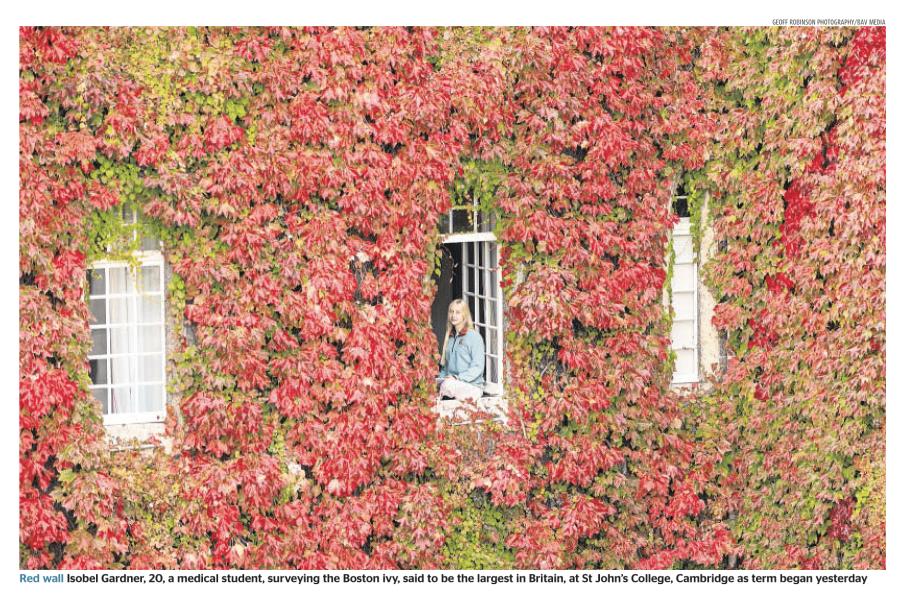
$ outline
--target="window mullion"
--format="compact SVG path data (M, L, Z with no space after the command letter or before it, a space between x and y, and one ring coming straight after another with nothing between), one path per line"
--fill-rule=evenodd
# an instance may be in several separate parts
M491 318L489 314L490 302L488 285L489 281L487 271L487 242L480 243L481 261L481 266L479 273L482 287L481 292L483 296L482 301L482 311L485 319L482 323L484 327L486 350L487 355L492 353L492 345L489 330L489 325Z
M467 246L463 242L461 251L462 257L462 267L461 265L462 273L462 288L463 300L466 301L466 297L468 290L468 265Z
M496 296L497 354L497 381L501 394L503 390L504 348L503 307L503 295L499 286L502 275L500 259L500 246L494 245L494 258L492 262L496 269L495 283L492 289Z
M479 293L480 285L479 281L480 273L480 256L479 247L480 243L476 242L473 246L474 265L473 270L474 283L473 286L473 302L475 309L475 313L473 313L473 318L477 328L479 321Z

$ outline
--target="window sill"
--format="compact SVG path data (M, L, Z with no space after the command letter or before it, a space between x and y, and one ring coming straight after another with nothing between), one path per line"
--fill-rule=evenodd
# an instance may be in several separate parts
M141 449L163 448L168 451L171 446L171 440L165 436L165 422L146 422L142 423L124 423L105 424L106 438L108 444L112 450L116 451L130 449Z
M444 233L440 235L440 241L442 244L446 244L470 242L488 241L495 242L497 238L493 232L454 232L452 233Z
M432 409L443 421L452 425L477 424L492 421L507 425L508 415L508 407L507 400L502 396L490 396L486 395L474 400L441 400Z
M707 392L710 388L710 384L703 379L696 379L698 380L688 381L680 380L677 382L671 382L669 386L672 391L679 394L688 394L696 392Z
M130 426L146 424L164 424L166 414L165 410L160 412L156 412L133 414L107 414L103 416L104 426L108 427L117 426Z

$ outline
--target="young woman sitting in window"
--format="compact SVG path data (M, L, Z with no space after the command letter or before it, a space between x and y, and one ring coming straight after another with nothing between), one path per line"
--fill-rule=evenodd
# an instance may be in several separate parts
M441 359L441 369L437 379L439 384L439 393L442 399L473 399L481 397L484 388L485 348L484 342L480 334L475 328L468 305L463 300L457 299L450 303Z

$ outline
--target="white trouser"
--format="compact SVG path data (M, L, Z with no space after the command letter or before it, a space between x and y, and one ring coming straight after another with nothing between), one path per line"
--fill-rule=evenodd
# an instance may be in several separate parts
M475 385L452 378L445 378L440 386L439 391L441 397L445 396L462 400L473 400L482 396L483 389Z

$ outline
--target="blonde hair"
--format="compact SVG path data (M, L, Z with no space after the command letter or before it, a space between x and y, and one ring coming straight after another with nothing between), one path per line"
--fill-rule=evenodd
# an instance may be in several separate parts
M462 328L467 332L474 328L474 324L470 309L465 301L461 299L454 299L448 306L448 314L440 364L443 366L446 364L446 354L450 336L451 329L453 326L450 321L450 309L455 305L462 305L463 324Z

